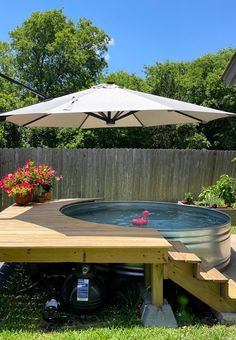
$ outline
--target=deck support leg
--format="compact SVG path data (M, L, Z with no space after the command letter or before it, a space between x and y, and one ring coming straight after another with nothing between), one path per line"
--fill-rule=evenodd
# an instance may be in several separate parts
M152 304L157 306L158 307L162 306L163 304L163 281L164 269L164 265L162 264L152 264L151 267L151 282L152 300Z
M177 328L177 323L171 307L166 300L164 303L163 294L163 290L164 268L164 264L151 264L149 268L150 268L151 284L151 295L148 291L141 308L141 319L144 326L155 326L162 327ZM146 285L146 279L145 282Z

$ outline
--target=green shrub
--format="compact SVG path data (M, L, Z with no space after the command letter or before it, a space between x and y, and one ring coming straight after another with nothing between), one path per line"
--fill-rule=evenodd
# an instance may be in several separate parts
M192 202L194 198L193 194L190 192L184 194L184 199L189 202Z
M236 193L236 183L235 179L226 174L222 174L224 175L221 175L219 180L216 182L215 187L216 185L216 190L219 194L219 197L223 199L228 206L231 206L236 201L235 197Z
M199 198L201 202L205 205L212 207L217 206L221 206L225 204L229 206L236 202L236 183L235 179L226 174L222 174L224 175L221 175L219 180L213 185L208 187L203 187L199 195Z

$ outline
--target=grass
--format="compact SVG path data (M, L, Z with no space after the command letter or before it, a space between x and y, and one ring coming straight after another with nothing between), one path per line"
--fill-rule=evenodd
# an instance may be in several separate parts
M232 340L236 338L236 327L216 326L209 328L203 326L201 327L189 327L176 329L150 328L136 327L129 328L107 328L89 329L81 331L75 330L68 330L61 332L52 332L48 333L36 331L37 332L28 332L20 331L18 332L4 331L0 333L0 339L13 340L32 340L36 339L55 340L120 340L126 339L139 340L157 340L200 340L204 339L211 340Z
M236 234L236 226L232 226L231 231L232 234Z
M54 340L59 339L71 340L76 339L94 340L119 339L138 339L142 338L144 340L161 339L192 339L196 340L209 339L226 339L228 340L236 338L236 327L229 327L217 325L212 327L206 325L202 325L198 319L196 326L184 326L177 329L151 328L143 328L140 322L140 318L139 311L140 303L133 293L123 298L123 303L116 308L107 306L105 309L96 314L90 315L85 322L81 321L78 317L65 315L63 320L59 323L48 323L43 320L41 312L46 299L46 295L37 289L31 290L23 290L31 283L23 268L19 268L9 283L6 291L0 294L0 340L4 339L8 340L15 339L19 340L50 339Z
M20 268L9 282L7 290L0 294L0 340L32 340L36 339L55 340L81 340L112 340L135 339L150 340L154 339L161 340L175 340L189 339L200 340L204 339L211 340L230 340L236 339L236 326L227 327L222 325L215 325L211 327L203 324L198 320L195 325L183 326L176 329L154 328L145 328L141 326L139 312L140 302L131 298L123 301L123 305L116 307L107 306L104 310L89 316L85 322L81 321L78 317L72 316L64 315L61 322L50 324L43 320L41 311L42 311L46 299L46 295L37 289L31 290L24 290L31 282L25 273L24 269ZM232 226L232 233L236 235L236 226Z

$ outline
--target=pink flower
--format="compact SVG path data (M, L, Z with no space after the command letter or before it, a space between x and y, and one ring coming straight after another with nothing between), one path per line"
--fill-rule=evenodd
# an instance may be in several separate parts
M56 171L50 166L43 164L35 166L34 162L29 160L22 168L18 168L12 173L10 173L0 180L0 188L5 190L9 195L9 196L13 196L22 191L22 195L31 190L36 186L42 186L43 189L46 190L45 188L47 185L47 190L52 188L56 181L62 180L62 176L56 176Z

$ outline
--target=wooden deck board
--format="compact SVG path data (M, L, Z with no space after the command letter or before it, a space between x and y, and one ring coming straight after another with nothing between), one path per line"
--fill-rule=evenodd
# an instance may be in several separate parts
M171 260L176 261L180 261L192 263L200 263L201 261L201 259L195 254L190 251L182 242L178 241L171 241L172 248L169 250L168 255Z
M98 261L124 262L126 258L128 262L142 261L144 263L164 263L166 260L166 255L168 250L171 246L168 241L159 234L156 230L148 228L132 228L112 226L107 224L99 224L80 220L63 215L59 210L62 206L80 201L81 202L91 201L93 199L87 200L71 199L69 200L61 200L38 204L37 203L22 207L13 205L0 213L0 261L53 262L77 260L76 261Z
M196 265L198 266L197 272L197 278L200 280L218 282L227 282L228 280L228 278L222 273L215 268L211 266L208 262L203 259L202 258L202 262Z

